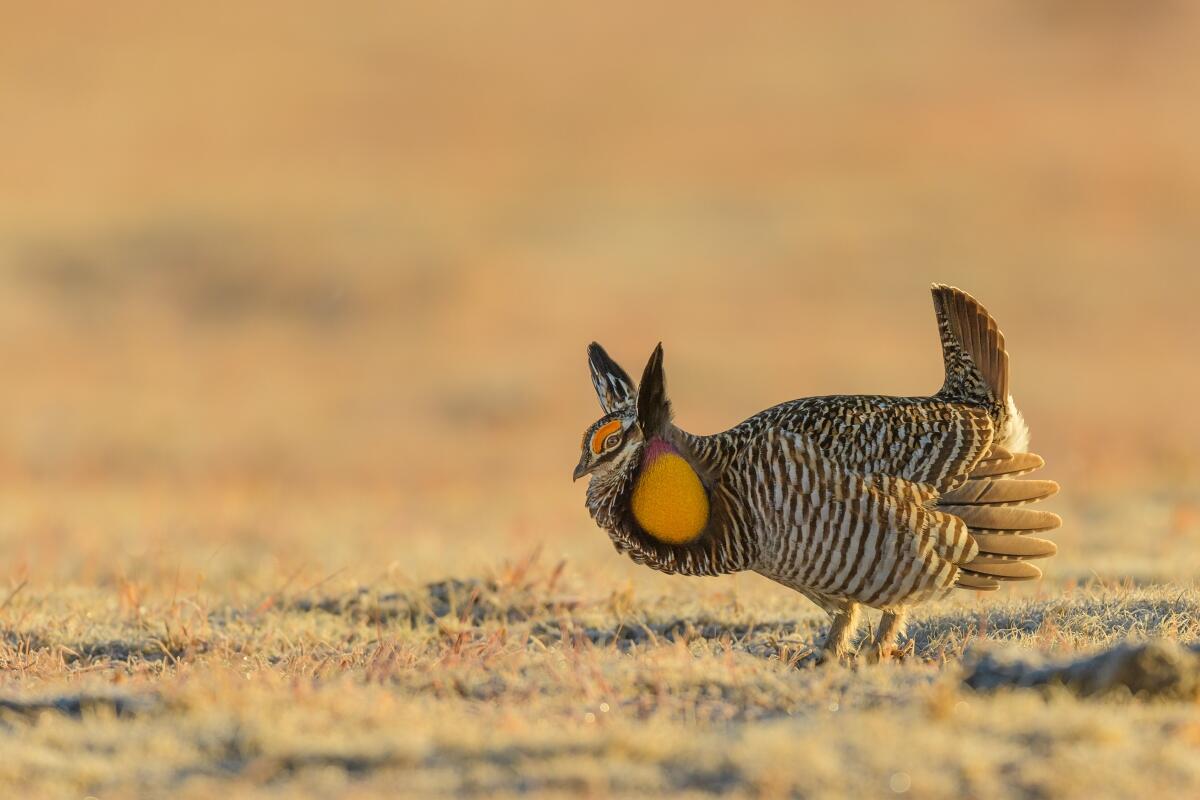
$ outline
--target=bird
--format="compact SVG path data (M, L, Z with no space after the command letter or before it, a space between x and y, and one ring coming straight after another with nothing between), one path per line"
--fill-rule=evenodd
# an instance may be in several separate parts
M661 343L653 350L637 385L597 342L587 347L590 375L604 415L585 430L574 480L589 476L585 503L594 522L607 533L616 549L636 562L668 574L714 576L750 570L797 592L828 613L832 623L814 659L844 663L892 659L911 606L962 590L991 591L1006 582L1040 579L1042 572L1033 561L1055 555L1056 544L1038 535L1061 526L1059 515L1029 506L1059 492L1056 481L1024 477L1045 465L1043 458L1029 451L1030 431L1009 390L1009 358L1000 328L982 304L965 291L935 282L932 293L945 370L943 386L931 396L837 395L802 398L771 407L720 433L698 436L676 426L667 392ZM880 611L878 628L855 650L853 646L866 608Z

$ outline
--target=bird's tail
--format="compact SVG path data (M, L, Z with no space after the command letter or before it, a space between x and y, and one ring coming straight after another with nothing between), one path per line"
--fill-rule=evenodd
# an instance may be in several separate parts
M965 522L979 549L978 556L961 566L957 582L958 589L995 590L1002 581L1032 580L1041 577L1041 570L1030 561L1052 556L1058 551L1054 542L1031 535L1055 529L1061 525L1061 517L1051 512L1028 508L1031 504L1052 496L1058 491L1058 484L1050 480L1025 479L1020 477L1045 465L1042 457L1026 452L1012 452L1000 446L994 446L984 459L977 463L964 484L938 497L938 510L958 517Z
M986 405L1003 413L1009 398L1009 360L1003 335L987 310L969 294L959 289L941 284L933 284L932 292L945 366L945 381L939 396L950 399Z

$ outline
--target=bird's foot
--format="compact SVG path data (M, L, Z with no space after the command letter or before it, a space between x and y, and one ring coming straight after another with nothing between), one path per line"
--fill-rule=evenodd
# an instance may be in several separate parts
M786 642L777 644L779 660L794 668L810 668L819 663L821 653L802 643Z
M902 645L898 647L894 645L884 645L878 642L872 642L867 648L865 659L867 664L876 664L884 662L899 662L911 656L915 651L915 642L910 638Z
M854 666L858 657L857 651L846 649L822 649L813 652L812 666L823 666L838 665L844 667L850 667Z

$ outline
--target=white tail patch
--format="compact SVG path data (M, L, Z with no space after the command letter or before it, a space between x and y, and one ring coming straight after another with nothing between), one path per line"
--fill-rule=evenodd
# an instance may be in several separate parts
M1031 436L1029 429L1011 394L1007 397L1007 409L1008 415L1005 427L999 444L1010 452L1015 453L1027 453Z

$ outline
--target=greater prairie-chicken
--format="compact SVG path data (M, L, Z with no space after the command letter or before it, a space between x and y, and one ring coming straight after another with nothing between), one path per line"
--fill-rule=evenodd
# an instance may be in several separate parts
M993 590L1003 581L1036 579L1042 572L1029 561L1054 555L1054 543L1032 535L1060 526L1058 515L1025 507L1058 491L1054 481L1017 478L1045 463L1027 450L1029 431L1009 392L1009 365L1003 337L987 311L966 292L935 283L933 297L945 365L945 385L930 397L830 396L794 400L765 410L721 434L698 436L675 427L666 391L661 343L650 357L638 387L596 342L589 347L589 366L604 415L586 430L574 479L591 474L586 503L594 520L607 531L617 549L638 562L667 573L715 575L750 569L801 593L832 615L833 623L824 644L825 655L847 658L863 605L883 611L868 657L890 656L909 606L955 589Z

